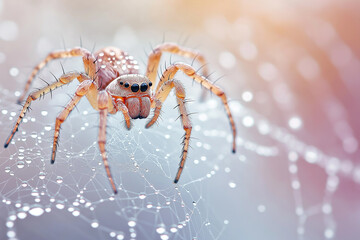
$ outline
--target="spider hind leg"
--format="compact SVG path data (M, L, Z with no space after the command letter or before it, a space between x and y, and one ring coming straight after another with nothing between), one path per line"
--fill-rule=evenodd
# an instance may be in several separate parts
M17 103L20 104L22 103L32 83L32 82L41 69L42 69L51 61L57 59L73 57L79 56L83 56L84 66L87 71L86 71L90 77L94 76L95 72L95 64L92 62L95 60L90 52L86 49L77 47L77 48L70 49L68 50L56 51L49 53L47 57L37 65L35 66L30 75L26 83L23 91L19 98L18 97Z

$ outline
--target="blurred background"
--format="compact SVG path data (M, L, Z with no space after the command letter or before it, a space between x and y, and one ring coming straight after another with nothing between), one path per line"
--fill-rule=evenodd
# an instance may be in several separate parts
M144 130L145 121L139 120L129 132L123 128L122 115L110 117L107 147L115 181L119 188L119 195L113 197L103 168L96 143L98 116L84 98L63 126L57 162L52 166L49 161L55 117L73 93L77 83L73 83L32 104L32 111L28 114L9 148L0 150L0 239L277 239L359 239L360 205L359 126L360 78L360 2L355 0L301 1L278 0L176 1L155 0L151 1L88 1L0 0L0 137L4 142L21 108L16 102L33 67L51 51L81 45L90 50L111 45L125 50L139 61L141 73L145 73L148 53L158 44L168 41L196 49L205 55L211 74L210 79L223 88L228 96L238 129L237 154L230 154L231 137L225 113L218 98L209 94L205 101L199 101L202 89L180 74L179 78L186 82L188 97L194 101L189 104L194 128L191 152L179 186L172 184L181 151L180 141L183 131L179 122L174 99L170 96L159 124L150 130ZM50 73L60 76L62 62L66 71L83 71L81 58L53 61L39 75L50 82L55 81ZM176 60L191 63L193 59L185 59L165 54L160 69ZM45 85L38 77L34 82L33 89ZM202 67L195 62L194 68Z

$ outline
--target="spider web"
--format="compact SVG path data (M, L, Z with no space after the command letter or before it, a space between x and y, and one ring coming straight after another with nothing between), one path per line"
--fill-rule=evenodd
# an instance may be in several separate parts
M48 236L55 239L59 232L58 228L69 230L61 233L61 238L74 237L92 239L106 238L125 239L223 239L223 233L232 220L236 222L240 217L220 217L217 211L212 210L217 205L211 205L207 202L209 191L217 191L225 198L237 195L226 190L247 191L248 185L243 183L240 188L234 178L243 171L235 172L237 167L252 169L248 162L263 159L278 161L289 167L290 183L294 196L294 205L293 215L297 215L297 234L300 238L305 232L307 220L313 215L320 214L324 217L324 225L323 229L325 236L333 236L337 227L333 216L331 199L338 186L341 177L351 178L351 162L328 156L314 146L302 142L283 128L273 125L267 119L245 107L238 101L231 101L230 104L239 132L237 139L238 151L236 155L231 154L231 136L226 117L220 102L214 97L202 103L189 104L191 111L199 112L192 117L193 129L192 148L180 184L174 186L172 182L177 169L181 152L180 139L183 133L175 106L174 96L165 104L162 119L157 126L150 129L144 129L144 121L134 121L132 131L125 130L122 117L118 115L112 116L108 120L107 149L112 173L120 193L114 196L106 176L99 153L97 142L98 115L84 99L63 125L55 165L50 163L54 119L58 111L55 104L67 101L68 96L60 91L73 92L76 83L55 92L49 104L50 95L33 103L31 112L27 114L18 132L9 148L1 150L1 168L0 183L2 203L1 210L8 237L21 239L30 234L31 238L38 236ZM308 207L304 206L298 169L304 159L309 164L320 166L326 176L325 198L320 202ZM14 103L18 94L2 88L0 133L3 138L7 136L18 113L19 106ZM253 141L247 131L262 138L261 142ZM266 211L266 205L260 204L256 208L260 214ZM200 95L200 88L188 91L193 96ZM39 228L36 233L24 230L28 227Z

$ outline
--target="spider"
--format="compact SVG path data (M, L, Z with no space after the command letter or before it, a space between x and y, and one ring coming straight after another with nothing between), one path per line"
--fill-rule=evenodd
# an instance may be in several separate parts
M23 102L33 80L39 71L46 66L48 62L57 59L81 56L83 61L85 72L80 73L76 72L65 73L53 83L28 95L14 127L4 145L5 149L9 145L31 103L31 102L63 85L68 84L75 79L80 82L72 98L56 118L54 135L51 158L51 163L55 163L55 157L58 145L59 134L61 125L83 96L86 96L92 107L100 113L100 121L98 137L98 144L108 179L115 194L117 190L110 169L105 148L106 138L106 125L108 113L114 114L120 111L124 116L127 129L131 129L131 119L146 118L150 115L150 109L154 108L154 114L145 127L150 128L158 119L163 103L171 90L175 87L176 98L183 128L185 132L181 159L174 183L178 182L184 167L187 156L192 126L185 105L185 89L179 80L174 79L175 74L180 70L188 76L219 97L224 105L231 126L233 138L232 147L232 152L235 153L236 127L224 92L205 77L199 74L192 66L181 62L173 63L165 69L155 89L155 84L159 63L163 52L167 52L196 60L203 64L206 62L203 56L194 50L182 47L174 43L163 43L154 48L149 57L145 76L139 73L139 66L134 58L118 48L112 47L103 48L93 54L88 50L81 47L60 51L52 52L34 68L18 101ZM205 67L203 72L208 72Z

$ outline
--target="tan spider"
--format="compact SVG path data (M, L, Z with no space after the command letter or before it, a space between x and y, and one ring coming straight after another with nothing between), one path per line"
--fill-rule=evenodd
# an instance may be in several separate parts
M100 50L94 54L83 48L74 48L69 50L52 52L34 68L27 82L23 93L18 101L22 102L33 80L39 71L50 61L54 59L82 56L85 69L85 73L78 73L74 72L63 74L58 81L32 93L28 96L14 127L4 146L6 148L16 132L31 102L43 95L65 84L69 83L76 78L80 83L72 99L56 118L54 137L51 159L51 163L54 164L61 123L65 121L69 114L82 97L86 96L93 108L100 112L100 122L98 140L99 147L108 178L115 194L117 190L111 174L105 149L106 135L106 123L108 113L113 114L119 111L123 113L127 128L131 128L130 119L147 118L151 108L155 108L154 115L146 125L146 129L153 125L159 116L162 105L171 90L175 88L176 97L183 127L185 132L181 159L174 183L178 182L184 166L187 155L192 127L185 105L185 90L181 83L173 78L179 69L190 77L215 94L222 100L232 128L233 140L232 150L235 154L236 128L228 105L225 93L218 87L213 84L205 77L197 73L192 66L184 63L174 63L165 69L155 90L155 81L162 52L167 52L198 60L202 64L206 63L203 56L193 50L181 47L173 43L165 43L158 46L150 53L148 62L147 71L145 76L138 73L139 68L136 61L124 51L113 47L108 47ZM205 67L204 72L208 72Z

